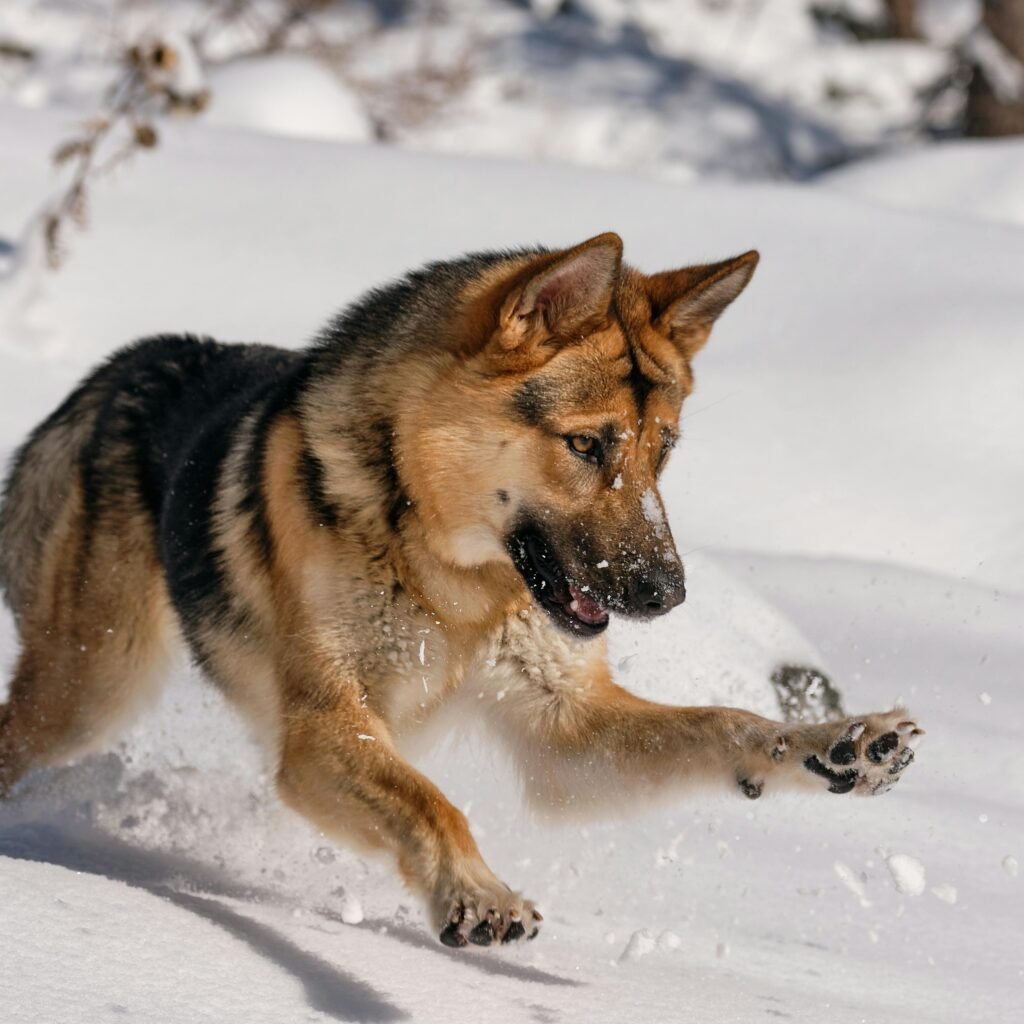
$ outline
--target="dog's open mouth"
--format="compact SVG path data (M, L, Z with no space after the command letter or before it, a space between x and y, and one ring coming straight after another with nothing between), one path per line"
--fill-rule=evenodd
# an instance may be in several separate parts
M585 588L570 581L539 531L531 526L515 532L508 541L508 549L515 565L534 598L560 627L578 636L596 636L608 626L609 616L607 610L590 595Z

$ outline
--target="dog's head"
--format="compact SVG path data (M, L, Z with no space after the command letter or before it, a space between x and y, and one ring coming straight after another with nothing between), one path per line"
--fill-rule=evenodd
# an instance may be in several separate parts
M487 274L464 303L458 330L472 341L416 426L418 456L434 469L420 475L415 500L441 557L466 568L509 559L533 596L559 626L576 635L597 635L607 626L609 611L643 619L662 614L684 601L684 572L665 514L657 482L678 436L680 407L692 385L690 360L706 341L714 321L749 282L759 257L755 251L726 261L647 276L621 264L622 240L609 232L569 250L517 258Z

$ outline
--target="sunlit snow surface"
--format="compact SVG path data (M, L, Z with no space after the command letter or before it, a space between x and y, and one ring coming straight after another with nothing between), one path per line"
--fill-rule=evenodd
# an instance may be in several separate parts
M460 729L420 763L468 815L491 866L538 901L547 921L541 939L523 948L453 953L438 944L389 868L338 849L272 798L266 764L215 693L181 665L158 708L111 751L29 778L0 814L0 1020L37 1023L403 1020L644 1021L1012 1021L1020 1011L1024 765L1020 754L1024 494L1020 466L1024 235L1016 228L901 212L823 190L665 186L597 173L413 156L372 148L278 141L185 125L95 195L92 224L61 274L0 288L0 447L5 455L87 367L118 344L150 331L184 329L297 345L358 291L424 260L483 246L571 243L610 227L623 233L629 258L647 270L762 248L764 265L697 363L698 382L665 483L666 507L690 576L686 605L644 629L612 623L612 662L620 681L644 695L681 702L725 701L770 711L769 671L779 661L811 659L831 670L853 712L905 700L929 731L916 763L892 794L872 800L801 796L750 801L702 796L621 820L543 827L521 811L512 773L473 728ZM67 129L61 116L0 108L0 237L16 239L25 211L46 194L45 154ZM894 855L920 865L925 888L902 893L891 872ZM15 654L13 627L2 619L0 653L8 665Z

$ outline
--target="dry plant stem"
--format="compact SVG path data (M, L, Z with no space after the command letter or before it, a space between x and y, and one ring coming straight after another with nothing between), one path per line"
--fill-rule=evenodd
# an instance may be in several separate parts
M115 128L131 115L140 76L136 68L129 68L112 89L109 108L106 114L89 122L85 137L65 143L54 154L54 163L61 164L68 160L74 160L73 174L67 188L49 209L44 220L47 264L55 270L62 262L63 254L60 242L60 231L65 220L69 219L81 226L85 223L88 181L92 175L106 172L125 159L135 147L134 142L123 147L101 164L97 165L98 151Z
M63 258L61 235L66 220L84 227L87 207L87 189L90 181L110 171L140 149L151 149L158 144L158 135L150 120L150 114L172 112L196 113L205 108L209 96L205 89L186 95L176 89L169 73L181 58L175 49L160 41L143 46L133 46L124 53L122 75L108 90L103 113L85 124L83 136L64 142L54 153L53 160L58 166L73 160L73 171L67 187L41 214L47 263L52 268L59 267ZM101 159L106 144L120 127L130 128L121 146Z

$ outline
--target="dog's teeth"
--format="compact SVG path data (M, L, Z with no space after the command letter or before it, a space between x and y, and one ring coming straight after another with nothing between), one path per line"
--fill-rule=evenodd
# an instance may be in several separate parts
M578 611L579 606L578 601L574 599L570 602L569 607L572 612L575 613Z

